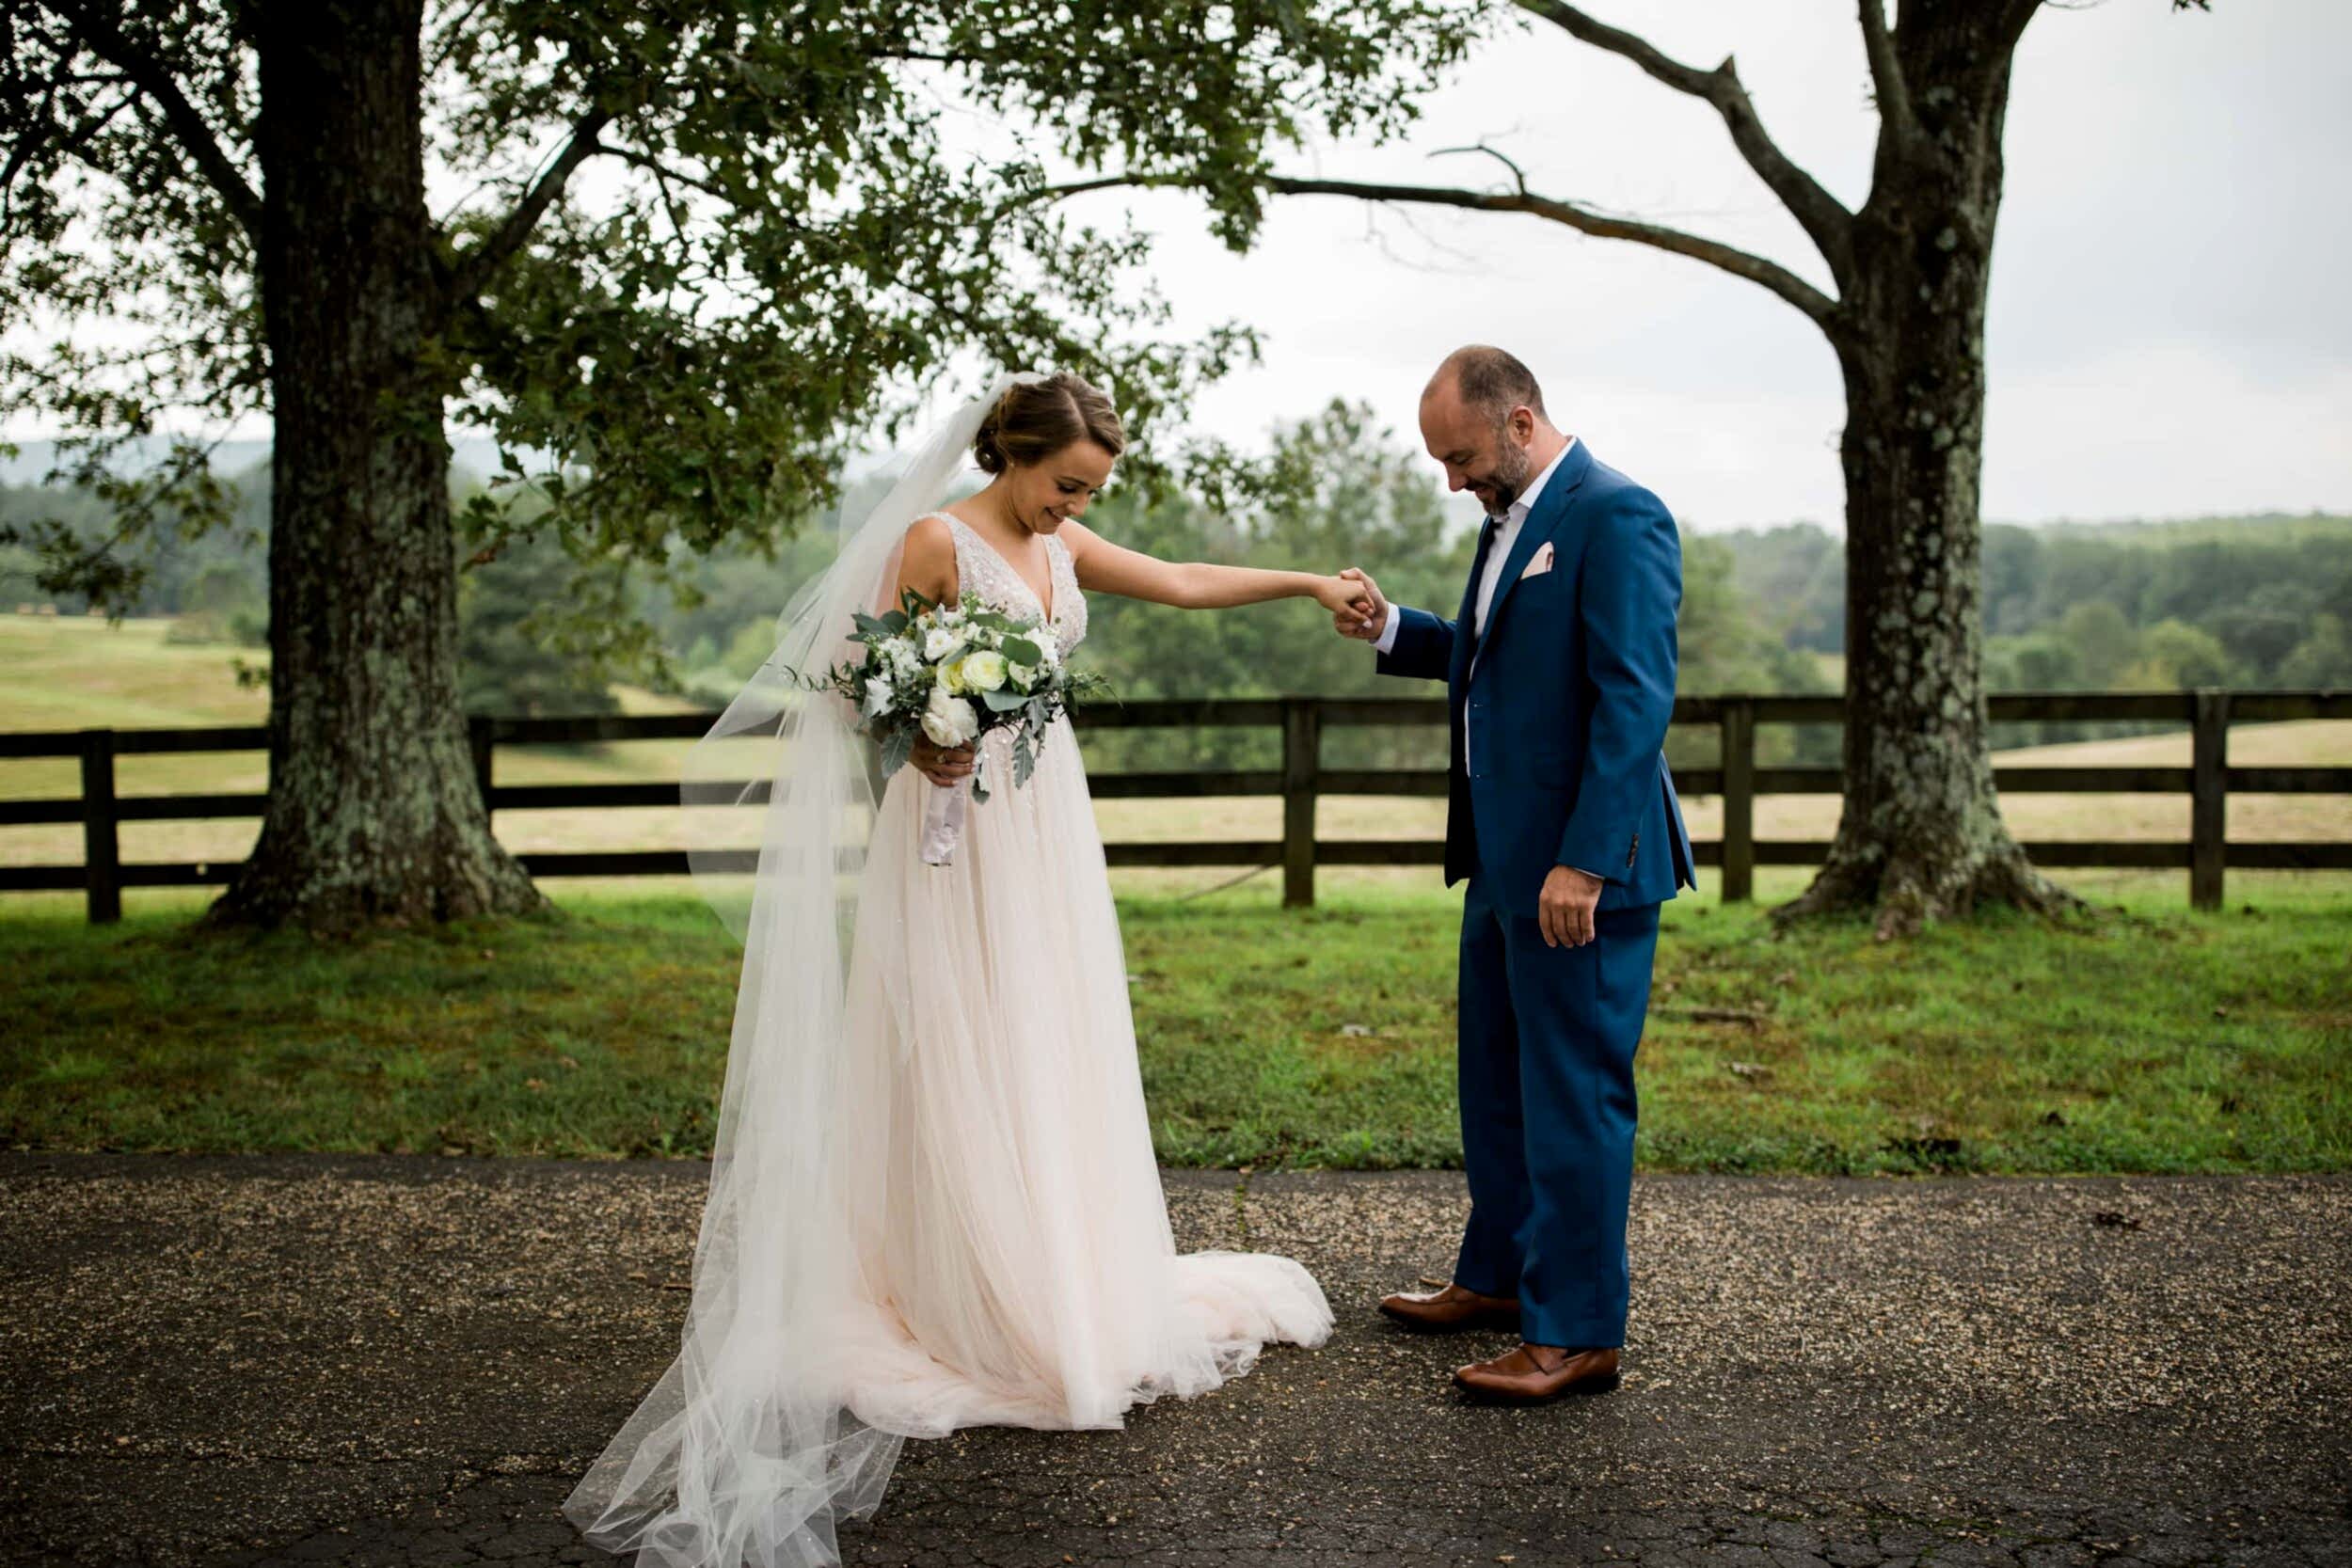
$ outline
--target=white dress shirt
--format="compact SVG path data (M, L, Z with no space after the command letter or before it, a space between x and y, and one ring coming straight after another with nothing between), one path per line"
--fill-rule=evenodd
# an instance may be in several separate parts
M1553 472L1576 444L1576 436L1570 436L1559 453L1534 479L1496 523L1495 535L1489 543L1474 605L1472 634L1483 640L1487 617L1506 564L1518 533ZM1383 628L1372 644L1376 653L1384 655L1392 650L1400 624L1402 607L1391 602ZM1470 713L1466 705L1464 715L1466 756ZM1473 648L1470 669L1474 673L1477 651Z

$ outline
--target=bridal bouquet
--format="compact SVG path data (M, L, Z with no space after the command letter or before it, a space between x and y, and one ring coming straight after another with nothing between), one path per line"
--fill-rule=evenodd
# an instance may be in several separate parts
M878 742L885 780L906 764L918 735L944 748L976 744L993 730L1012 728L1013 785L1028 783L1050 724L1076 698L1107 689L1099 677L1071 672L1062 664L1054 636L1035 620L1015 619L966 593L957 606L939 605L908 589L898 609L880 616L857 613L855 640L865 653L806 682L812 689L833 690L858 707L860 731ZM961 832L964 791L932 789L926 802L923 853L926 863L947 864ZM988 751L978 748L971 779L971 798L984 803L990 795Z

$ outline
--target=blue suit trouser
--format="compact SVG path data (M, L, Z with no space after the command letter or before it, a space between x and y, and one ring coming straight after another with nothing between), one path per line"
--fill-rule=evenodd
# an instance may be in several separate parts
M1466 884L1459 963L1458 1086L1466 1169L1472 1205L1453 1277L1468 1290L1519 1299L1523 1337L1532 1343L1581 1347L1622 1346L1630 1290L1626 1238L1637 1108L1633 1064L1646 1011L1660 918L1658 903L1596 911L1594 941L1579 946L1548 946L1536 918L1507 913L1489 901L1480 875Z

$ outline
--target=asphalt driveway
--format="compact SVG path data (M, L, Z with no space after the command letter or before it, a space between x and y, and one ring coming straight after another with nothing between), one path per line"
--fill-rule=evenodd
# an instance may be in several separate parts
M1167 1173L1180 1245L1280 1249L1316 1272L1342 1325L1320 1352L1273 1347L1251 1375L1199 1400L1143 1406L1119 1433L972 1432L908 1447L878 1518L844 1528L849 1561L876 1564L1838 1564L2351 1563L2352 1178L1855 1180L1670 1177L1639 1180L1633 1204L1634 1303L1624 1387L1612 1395L1516 1412L1458 1402L1446 1372L1508 1341L1406 1337L1371 1311L1378 1292L1445 1274L1465 1198L1456 1174ZM318 1156L227 1158L0 1155L0 1551L9 1562L168 1564L599 1562L555 1510L573 1481L675 1351L707 1166Z

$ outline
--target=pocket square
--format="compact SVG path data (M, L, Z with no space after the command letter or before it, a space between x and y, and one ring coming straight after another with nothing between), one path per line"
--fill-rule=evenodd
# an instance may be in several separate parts
M1521 575L1522 579L1549 572L1552 568L1554 554L1552 542L1547 541L1537 550Z

